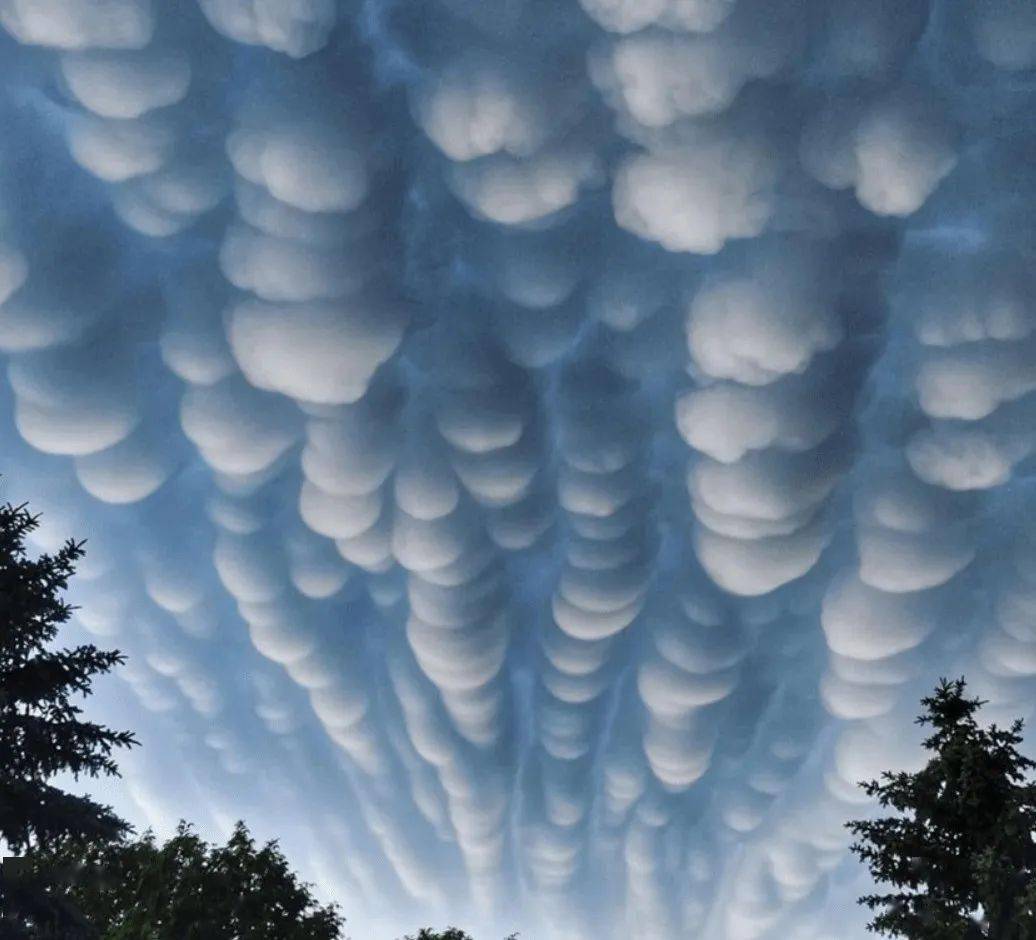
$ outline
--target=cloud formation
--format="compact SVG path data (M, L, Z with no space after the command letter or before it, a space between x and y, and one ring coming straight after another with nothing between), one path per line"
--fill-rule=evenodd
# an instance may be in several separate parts
M434 921L464 922L481 935L796 940L865 936L854 901L867 884L848 856L844 820L872 810L857 781L919 760L909 718L937 675L965 673L996 717L1032 716L1036 658L1032 477L1036 447L1036 307L1033 300L1036 13L1016 0L957 7L942 0L419 0L184 0L0 0L0 467L5 495L42 511L41 551L72 535L89 539L72 630L125 649L130 663L95 699L100 719L137 727L147 746L127 760L115 807L134 822L167 831L184 814L214 837L243 815L260 836L277 836L323 893L340 899L357 934L394 936Z

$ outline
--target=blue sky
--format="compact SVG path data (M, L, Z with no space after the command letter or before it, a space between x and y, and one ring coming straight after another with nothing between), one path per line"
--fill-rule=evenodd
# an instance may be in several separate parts
M43 513L39 550L72 536L89 539L68 637L122 648L130 660L90 701L91 715L137 732L144 746L122 759L123 779L90 785L133 823L168 834L182 816L216 839L243 816L260 838L278 837L301 872L342 903L355 940L453 921L489 937L810 940L865 936L853 900L867 885L848 853L843 821L872 811L855 782L921 759L910 720L936 677L965 673L993 717L1032 716L1036 670L1036 462L1036 127L1036 7L1022 0L964 3L894 0L0 0L0 464L2 495Z

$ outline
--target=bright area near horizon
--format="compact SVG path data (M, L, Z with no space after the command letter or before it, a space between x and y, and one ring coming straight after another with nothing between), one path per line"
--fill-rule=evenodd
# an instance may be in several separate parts
M130 659L88 702L90 717L137 732L144 746L121 758L124 778L90 786L134 824L168 835L181 816L217 840L241 817L259 839L278 837L294 867L342 905L356 940L452 922L487 940L518 930L532 940L827 940L865 936L855 899L868 885L848 851L844 820L869 811L855 782L920 759L910 720L937 676L965 674L992 719L1032 715L1035 668L1036 216L1036 5L1016 0L965 3L918 0L580 0L0 0L0 495L44 514L37 550L72 536L90 541L70 599L81 606L65 638L121 647Z

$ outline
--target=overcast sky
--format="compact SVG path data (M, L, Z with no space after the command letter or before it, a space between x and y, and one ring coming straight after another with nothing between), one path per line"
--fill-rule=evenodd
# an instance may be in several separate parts
M89 716L137 731L144 747L121 758L124 779L93 787L135 824L167 835L181 816L215 839L243 816L260 838L279 836L294 865L343 905L354 940L379 940L426 923L460 923L487 940L519 928L527 940L853 940L865 934L853 899L868 886L848 852L844 820L871 811L855 781L917 763L916 703L940 674L965 674L994 717L1030 716L1036 703L1036 3L1013 0L0 0L0 495L44 513L38 550L72 536L90 541L71 599L82 606L65 637L122 648L130 661L89 700Z

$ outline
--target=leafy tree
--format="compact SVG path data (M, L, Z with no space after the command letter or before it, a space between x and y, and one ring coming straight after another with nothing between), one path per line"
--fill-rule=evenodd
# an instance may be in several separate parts
M239 821L225 846L208 846L182 821L173 837L161 846L149 830L139 840L110 843L68 844L35 860L45 868L64 870L67 894L100 930L103 940L338 940L343 922L336 905L319 906L306 885L291 871L275 840L258 849L244 824Z
M50 645L73 609L61 599L84 546L69 540L58 552L29 558L24 539L38 526L38 519L22 506L0 505L0 835L13 853L85 839L103 841L119 838L131 828L108 807L52 786L47 780L65 770L75 777L119 774L112 756L113 749L137 744L132 734L80 720L81 709L72 703L73 695L89 695L93 675L105 673L124 660L119 651L100 651L92 645L56 650ZM40 885L15 874L16 863L7 859L0 885L3 912L0 930L11 937L90 936L90 928L74 910L41 890Z
M407 936L402 940L473 940L468 934L458 928L450 926L439 932L435 931L429 928L422 928L416 936ZM504 940L517 940L518 934L511 934Z
M408 935L404 940L473 940L468 934L456 927L448 927L441 931L435 931L429 928L422 928L416 936L412 936Z
M868 928L878 933L918 940L1032 940L1036 935L1036 786L1026 778L1036 765L1018 752L1023 724L1016 720L1009 729L979 726L976 716L984 702L965 697L965 680L942 680L932 695L921 700L925 711L916 721L933 729L923 746L934 755L917 774L885 772L880 780L862 784L867 793L898 814L890 817L849 822L848 826L858 839L851 848L868 865L876 880L893 887L888 893L867 895L859 900L872 910L880 909Z

